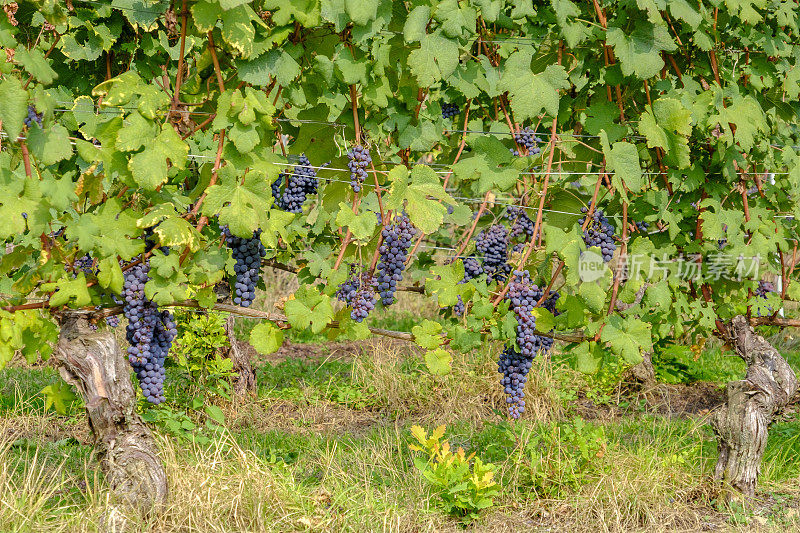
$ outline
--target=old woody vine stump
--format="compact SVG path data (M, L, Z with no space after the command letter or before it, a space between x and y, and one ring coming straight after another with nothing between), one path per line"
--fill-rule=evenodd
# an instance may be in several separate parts
M752 494L768 425L795 389L788 366L736 316L748 316L752 325L797 326L797 317L778 318L776 311L800 300L797 266L800 234L800 62L800 6L793 2L668 2L460 0L374 0L99 2L26 0L0 14L0 277L0 369L18 352L32 362L55 351L66 378L82 392L112 488L138 505L160 505L167 486L149 433L136 412L171 400L164 395L165 365L176 329L168 309L174 306L221 310L261 320L248 340L263 354L279 349L286 327L326 334L332 340L362 340L375 333L417 343L431 373L459 372L449 351L468 353L488 344L498 347L498 385L506 395L503 412L525 418L525 381L533 358L559 342L581 372L636 365L637 379L647 383L654 375L649 356L677 342L697 345L731 325L731 342L749 363L748 378L730 385L728 406L714 420L720 439L719 477ZM375 321L400 295L426 299L439 314L402 333L375 327ZM266 264L290 273L295 289L275 313L251 308ZM126 346L115 346L103 320L125 309ZM234 341L231 357L241 362L239 390L251 390L255 382ZM742 258L759 258L760 271L742 268ZM228 285L231 304L213 290L218 283ZM139 388L126 382L133 369Z
M121 500L145 511L163 506L167 501L168 489L166 475L153 435L135 409L136 395L131 379L129 365L121 353L113 331L92 332L85 318L67 316L61 323L60 335L55 353L60 372L65 381L76 386L83 400L103 472L112 491Z
M715 470L715 478L725 482L749 497L754 496L762 458L766 447L769 426L788 404L798 389L798 383L795 373L777 350L761 336L757 335L744 317L738 315L732 321L726 335L736 354L744 360L747 365L746 378L727 384L727 403L712 416L712 426L719 439L718 447L719 455Z

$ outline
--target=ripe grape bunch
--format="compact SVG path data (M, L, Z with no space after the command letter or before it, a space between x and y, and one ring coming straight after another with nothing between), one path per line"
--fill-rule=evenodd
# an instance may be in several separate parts
M380 260L377 267L379 272L377 282L382 304L387 307L395 302L394 295L397 285L401 281L412 239L417 234L417 230L404 213L396 216L394 222L385 227L382 231L383 242L379 248Z
M261 260L266 256L266 250L260 240L261 230L256 230L251 238L238 237L230 233L229 227L225 226L222 231L226 244L232 251L232 255L236 262L234 269L236 275L234 303L248 308L255 298L255 289L259 279L261 267Z
M441 107L442 111L442 117L445 119L451 118L459 114L460 110L458 105L453 103L442 103Z
M616 248L613 238L615 228L611 225L601 209L597 209L592 213L590 222L583 232L583 239L587 247L600 247L604 262L610 261ZM579 219L579 224L582 226L587 218L584 216ZM584 207L580 209L582 213L588 213L588 208Z
M351 307L351 318L355 321L361 323L375 307L376 299L375 288L377 283L373 277L365 270L359 274L356 270L355 266L351 266L350 275L346 281L339 285L336 294L338 299L344 302Z
M93 265L93 261L92 257L88 254L74 260L72 266L73 278L78 271L82 271L86 274L94 274Z
M163 385L165 376L164 361L178 332L171 313L165 310L160 312L155 303L145 297L144 287L149 278L149 261L138 264L126 271L122 294L124 301L123 312L129 322L126 328L126 338L130 345L127 351L129 361L136 375L143 393L148 402L158 404L164 402Z
M527 127L518 133L514 134L514 140L520 147L524 146L527 150L529 155L535 155L539 154L541 150L538 146L542 141L531 128ZM513 155L519 155L518 151ZM513 154L515 150L512 149Z
M301 213L303 205L308 195L313 195L317 193L318 187L317 171L311 164L306 155L302 154L298 160L298 164L294 166L291 172L282 172L272 185L272 193L276 206L282 210L293 213ZM285 181L287 182L281 194L281 184ZM327 166L328 162L322 166Z
M508 231L506 227L499 224L495 224L481 232L476 238L476 248L483 257L483 270L487 275L489 284L493 281L504 281L512 267L507 263L508 253Z
M514 419L518 419L525 410L524 387L527 380L527 376L532 364L532 360L528 359L523 356L512 347L506 345L500 355L498 362L498 372L502 374L501 385L503 386L509 410L509 415Z
M524 388L532 362L539 352L548 352L554 341L550 338L535 334L536 319L531 312L541 298L544 291L531 282L528 271L515 271L506 298L510 303L518 322L516 333L518 351L512 346L506 345L498 360L498 370L502 375L501 384L504 388L510 416L515 419L519 418L525 407ZM556 314L555 305L559 297L557 292L551 291L548 297L543 303L543 307Z
M28 115L24 118L24 122L25 126L30 127L34 121L42 128L43 126L43 113L37 113L35 107L31 105L28 105Z
M352 301L355 294L358 290L360 283L360 277L357 272L356 264L351 264L348 278L338 286L336 293L337 299L349 305Z
M355 145L347 154L348 158L348 167L351 173L351 184L354 192L358 193L361 189L361 185L367 177L367 167L371 164L372 160L370 155L368 149L359 145Z
M483 273L483 269L478 261L475 257L470 256L461 259L464 266L464 275L462 279L458 284L463 284L475 278ZM458 316L462 316L465 311L465 305L460 295L458 297L458 301L452 308L453 313Z
M768 281L760 280L757 289L755 290L755 294L760 297L766 299L768 293L777 292L773 283Z
M525 210L519 206L509 206L504 214L504 218L512 222L512 225L510 233L510 239L524 234L529 237L533 236L534 227L534 223L528 216Z

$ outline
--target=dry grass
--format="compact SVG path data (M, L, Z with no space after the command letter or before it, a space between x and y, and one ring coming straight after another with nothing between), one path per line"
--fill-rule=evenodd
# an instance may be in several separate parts
M374 403L382 409L388 410L394 417L403 419L411 416L417 422L436 421L440 423L448 423L458 420L475 422L491 417L494 411L504 412L506 408L505 397L497 385L498 381L496 354L489 345L467 354L451 353L453 372L443 376L434 375L422 369L424 365L422 352L416 349L410 359L407 352L396 345L374 338L371 350L366 350L354 358L352 376L354 384L361 389L368 390ZM526 408L525 419L546 420L559 415L562 407L555 396L550 365L543 359L538 359L529 373L529 385L526 391ZM415 363L417 368L408 368Z
M461 525L440 513L424 482L411 465L406 428L388 424L375 430L368 438L353 438L341 433L315 439L302 453L305 459L293 464L271 463L240 447L229 433L220 434L208 447L192 446L159 437L159 443L170 486L170 499L166 508L155 517L128 516L128 531L185 532L371 531L463 531ZM468 526L466 530L499 532L524 530L564 532L791 531L800 529L796 513L778 524L762 518L776 509L767 505L743 526L730 525L727 515L714 510L708 503L714 494L705 475L710 466L685 463L693 445L685 434L671 435L658 426L658 441L649 442L645 431L624 446L614 441L597 461L597 473L587 477L581 489L558 500L539 499L527 491L529 471L524 454L501 465L504 489L495 509L488 510L482 519ZM91 459L85 461L78 472L68 473L61 462L43 458L36 450L22 457L13 453L7 440L0 444L0 531L108 532L108 514L114 507ZM535 434L535 424L519 434L519 450ZM81 486L80 497L62 498L64 491L74 491ZM688 434L702 440L700 422ZM4 418L0 426L7 430L12 418Z
M494 459L503 489L494 506L466 527L442 513L423 478L414 467L408 446L411 423L431 428L444 422L451 443L486 455L492 440L502 437L498 424L506 404L498 387L494 351L488 346L465 355L454 354L452 374L435 377L422 369L422 355L398 344L376 340L353 354L351 383L367 396L367 408L356 409L328 402L298 402L273 398L245 400L226 407L227 430L216 434L209 445L192 445L159 435L158 441L170 486L169 503L157 516L127 516L127 531L177 532L389 531L398 532L515 531L590 532L799 531L797 481L781 473L782 463L795 460L790 454L777 455L764 464L763 496L737 525L738 511L715 507L716 489L709 479L715 457L703 417L687 419L629 414L597 421L608 437L608 446L591 459L593 468L586 473L574 472L569 462L558 463L559 458L575 451L559 440L541 452L554 470L550 483L578 476L578 488L559 491L558 496L538 494L531 477L537 466L531 458L531 443L547 428L568 418L572 407L557 396L581 387L581 377L540 357L529 373L524 421L514 429L512 442ZM115 507L88 446L74 446L63 452L55 443L73 437L87 445L89 438L82 416L62 418L38 410L19 396L16 411L0 417L0 532L112 532L108 519ZM286 463L259 452L256 446L241 437L246 433L267 447L277 442L298 456ZM30 440L21 447L18 439Z

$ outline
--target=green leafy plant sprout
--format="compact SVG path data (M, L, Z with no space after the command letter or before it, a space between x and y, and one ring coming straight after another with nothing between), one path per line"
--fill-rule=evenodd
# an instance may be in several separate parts
M500 491L500 487L494 479L496 468L492 463L485 463L473 453L468 455L460 446L454 453L448 441L443 439L446 426L442 425L435 429L429 437L424 429L419 426L412 426L411 433L420 445L413 444L409 446L411 450L424 453L414 458L414 463L439 497L446 513L466 519L477 519L480 511L494 505L494 498Z

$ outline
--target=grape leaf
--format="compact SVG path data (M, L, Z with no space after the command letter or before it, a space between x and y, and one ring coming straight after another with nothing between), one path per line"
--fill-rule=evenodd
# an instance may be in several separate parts
M50 127L46 132L37 127L31 128L28 133L28 145L31 152L40 163L44 165L51 165L68 158L72 156L72 146L69 139L69 134L65 127L59 124Z
M0 83L0 120L5 131L10 139L15 141L22 131L24 118L28 115L27 103L28 97L27 93L23 88L21 83L16 77L6 76L4 80Z
M304 329L310 327L313 333L319 333L324 330L333 317L333 310L330 297L320 293L314 286L301 286L294 295L294 298L286 302L284 309L291 325L297 328Z
M282 345L284 336L283 331L276 327L271 322L262 321L254 327L250 334L249 339L250 344L262 355L267 355L276 352Z
M171 125L164 124L158 136L150 142L147 148L131 157L128 166L136 182L147 189L154 189L168 179L168 164L181 169L185 168L189 147L180 137Z
M425 363L430 372L435 375L448 375L452 370L451 363L452 359L452 355L442 348L435 348L437 349L427 351L425 355Z

